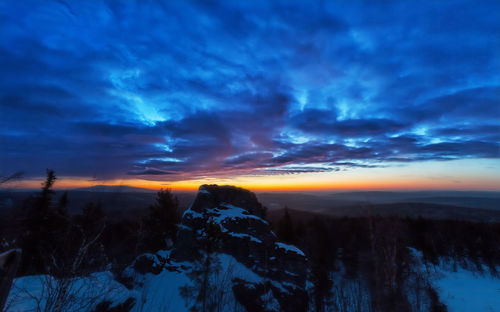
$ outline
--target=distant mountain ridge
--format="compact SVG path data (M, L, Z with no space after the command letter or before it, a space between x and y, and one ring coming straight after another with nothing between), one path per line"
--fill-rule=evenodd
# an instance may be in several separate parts
M78 191L99 192L136 192L151 193L158 192L155 190L150 189L134 187L126 185L94 185L96 186L86 187L73 189L70 191Z
M500 192L488 191L384 191L356 191L352 192L342 192L338 193L326 192L299 192L275 193L269 192L257 194L260 201L271 209L282 208L286 205L290 208L301 209L303 210L309 207L316 211L324 211L353 206L368 205L417 203L426 204L435 204L452 206L469 209L475 209L500 210Z

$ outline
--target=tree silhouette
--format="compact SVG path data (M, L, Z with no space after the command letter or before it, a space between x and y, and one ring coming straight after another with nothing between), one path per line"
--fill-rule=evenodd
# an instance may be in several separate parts
M180 222L179 203L177 197L168 189L164 190L160 190L157 194L156 202L149 207L149 214L143 218L142 223L143 232L142 236L141 251L151 252L155 252L159 250L170 248L175 239L177 231L177 226Z
M20 273L27 274L47 273L54 262L54 251L58 248L60 241L66 237L65 234L69 225L68 216L60 212L65 211L65 207L59 207L62 209L54 209L52 201L55 193L52 188L57 178L53 170L47 169L47 175L46 179L42 184L41 193L36 197L28 201L24 206L22 225L24 232L20 240L20 247L23 249Z
M296 242L296 236L294 226L290 215L288 209L289 208L285 206L284 211L284 215L280 220L278 225L277 234L280 240L286 243L293 244L297 243Z

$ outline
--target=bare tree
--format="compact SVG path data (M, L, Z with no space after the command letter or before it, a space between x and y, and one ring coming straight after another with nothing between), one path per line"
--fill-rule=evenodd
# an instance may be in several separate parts
M82 311L91 311L104 302L108 302L118 298L121 294L122 288L116 283L112 283L110 278L104 278L102 274L95 274L84 276L79 276L63 278L58 278L48 275L43 275L28 277L26 278L32 278L27 285L14 285L6 307L6 312L11 308L17 310L21 309L30 311L43 312Z
M192 271L188 274L191 279L192 284L181 287L181 294L187 302L193 300L195 304L191 307L191 311L211 312L220 311L220 301L226 294L224 289L216 287L228 278L225 274L221 275L221 266L217 252L220 246L220 240L221 230L219 225L212 218L207 216L205 225L203 229L202 234L198 239L198 243L200 247L201 254L199 258L194 261L193 267Z
M327 311L344 312L371 312L370 294L368 288L362 283L361 279L345 279L343 278L334 285L332 291L332 295L329 301Z
M17 180L22 179L23 175L24 177L24 172L20 171L7 176L0 176L0 185L13 181Z
M369 217L369 237L374 270L372 276L374 284L373 291L373 302L377 310L385 310L389 311L405 309L409 309L409 304L406 297L398 286L398 273L400 268L398 262L398 257L402 253L402 249L400 248L398 238L402 235L400 225L398 219L392 218Z
M48 274L37 276L40 290L36 292L26 286L21 286L16 289L16 296L13 297L10 303L12 305L18 304L21 301L32 300L35 311L40 312L81 311L90 311L99 303L110 297L111 294L117 290L116 286L110 285L106 281L102 281L99 274L90 272L86 267L86 263L89 259L89 252L97 243L104 230L105 226L103 222L99 231L90 237L84 234L74 255L70 261L64 261L57 259L55 255L50 255L52 262Z

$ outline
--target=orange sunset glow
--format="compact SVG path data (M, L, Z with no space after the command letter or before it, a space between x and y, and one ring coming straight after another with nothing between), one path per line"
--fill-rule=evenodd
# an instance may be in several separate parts
M471 171L466 169L473 160L460 160L449 162L430 162L414 165L402 165L391 169L385 168L359 168L354 170L322 173L308 173L281 175L255 176L242 176L218 178L190 179L174 181L164 181L129 178L97 181L75 177L60 177L55 185L60 189L69 189L87 187L98 185L124 185L155 190L168 188L179 191L196 191L200 185L205 184L235 185L257 191L297 191L306 190L310 191L341 190L487 190L496 191L500 189L500 183L499 164L493 160L482 160L484 166L477 166ZM38 188L42 178L18 182L15 187L28 188ZM457 173L452 175L451 171Z

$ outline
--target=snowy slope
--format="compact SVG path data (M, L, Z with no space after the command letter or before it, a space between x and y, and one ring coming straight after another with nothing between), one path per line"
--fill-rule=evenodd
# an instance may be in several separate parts
M64 312L74 312L90 310L94 309L97 304L103 301L111 301L113 306L123 303L130 297L134 297L137 295L132 291L130 291L123 285L114 280L113 274L109 272L99 272L86 277L81 277L73 279L66 288L68 292L68 300L64 300ZM11 312L37 311L37 306L42 312L46 306L48 297L54 297L58 288L53 286L57 285L55 278L45 275L37 275L35 276L26 276L15 279L6 304L6 311Z
M456 272L443 270L440 270L440 277L434 281L434 285L439 294L440 299L448 308L448 312L466 312L473 311L496 312L500 312L500 278L491 276L489 273L480 274L459 268Z
M136 295L137 303L132 311L134 312L149 311L158 311L181 312L187 311L190 307L191 299L183 297L180 290L184 286L191 285L191 280L188 275L192 268L191 263L187 262L180 263L172 262L167 266L158 274L153 274L149 273L144 275L134 273L132 269L129 273L134 275L133 277L136 282ZM236 311L245 311L236 301L231 291L231 281L238 278L249 282L256 283L262 282L262 278L227 254L218 254L217 258L222 269L217 275L212 275L211 279L215 281L217 285L222 285L228 289L227 295L224 299L224 305L231 308L232 312L236 306ZM168 251L163 254L168 257Z

